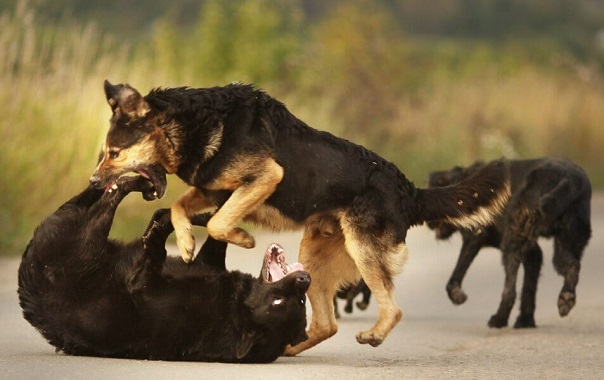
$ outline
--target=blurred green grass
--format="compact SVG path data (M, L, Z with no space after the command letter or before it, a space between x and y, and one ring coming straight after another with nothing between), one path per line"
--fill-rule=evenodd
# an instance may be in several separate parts
M0 157L0 254L21 254L38 222L86 186L108 127L110 111L105 102L102 81L128 82L144 93L154 87L182 86L205 87L236 81L253 82L287 104L291 111L310 125L365 145L397 164L406 175L422 187L429 171L498 157L523 158L547 155L567 156L586 168L596 188L604 186L601 149L604 145L604 82L599 68L579 63L556 46L535 42L489 44L475 41L409 38L392 27L395 22L386 10L343 3L324 19L304 29L304 15L297 1L283 1L277 6L268 1L238 1L239 8L216 0L206 1L197 23L185 33L168 16L156 23L147 41L124 41L90 24L65 17L59 22L47 21L26 1L18 1L15 9L0 16ZM186 188L177 178L170 178L168 194L160 201L147 203L137 196L129 197L120 208L111 236L127 240L141 234L155 208L169 206Z

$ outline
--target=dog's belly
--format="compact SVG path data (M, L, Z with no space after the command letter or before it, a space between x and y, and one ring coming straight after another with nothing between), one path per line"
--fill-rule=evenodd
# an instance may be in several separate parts
M294 231L303 228L304 223L297 222L286 216L276 208L266 204L261 204L250 214L243 219L247 222L250 222L270 229L275 232L284 231Z

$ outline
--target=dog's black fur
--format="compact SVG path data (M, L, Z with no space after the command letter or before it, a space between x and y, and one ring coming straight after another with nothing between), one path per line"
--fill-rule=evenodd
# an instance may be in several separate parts
M506 327L516 296L516 279L520 262L524 267L524 280L521 297L520 313L513 327L536 327L534 316L536 291L542 260L542 252L536 240L540 237L554 238L554 250L553 263L557 272L564 277L564 283L558 299L559 315L566 316L576 303L576 287L579 277L581 258L591 236L590 215L591 186L587 175L580 167L567 160L555 158L543 158L530 160L511 160L507 162L512 194L504 212L492 225L476 230L460 229L463 243L457 264L446 287L449 296L453 303L460 304L466 301L467 297L461 287L462 281L470 265L482 247L494 247L501 250L506 276L502 298L498 311L487 323L492 327ZM456 167L451 170L430 173L429 186L446 186L458 182L485 165L479 162L467 168ZM445 223L428 223L435 230L439 239L448 239L458 228Z
M367 285L364 280L361 280L355 284L350 285L341 289L339 289L334 298L334 309L336 318L340 318L340 315L337 304L337 298L342 299L346 301L344 311L349 314L353 312L353 302L356 297L360 294L362 294L362 300L356 302L356 306L361 310L366 310L369 304L371 296L371 291Z
M19 271L19 297L24 316L57 350L74 355L145 359L237 362L271 362L284 352L286 345L298 343L306 339L305 293L311 281L307 272L295 272L272 284L244 273L226 271L224 262L227 243L208 238L193 263L187 265L179 258L166 258L165 242L172 229L169 210L158 210L154 215L143 237L125 245L107 238L118 203L131 191L142 191L146 198L153 198L154 187L140 177L124 177L118 181L116 190L104 191L90 187L63 205L38 227L23 256ZM205 225L203 216L192 222Z

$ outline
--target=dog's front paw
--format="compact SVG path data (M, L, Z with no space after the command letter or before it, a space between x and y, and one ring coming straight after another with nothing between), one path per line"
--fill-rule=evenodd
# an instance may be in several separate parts
M147 201L152 201L158 199L158 194L155 188L151 182L146 180L145 180L141 187L140 191L141 191L143 199Z
M488 326L494 328L502 328L507 326L508 322L506 318L502 318L495 314L490 318L488 322Z
M449 297L453 304L458 305L465 303L467 299L468 298L466 294L461 288L459 285L449 285L451 286L447 286L447 292Z
M368 344L372 346L372 347L376 347L380 345L383 341L384 337L379 334L372 332L374 331L368 330L370 331L362 331L357 334L356 337L357 342L361 344Z
M187 231L186 227L184 230L180 230L176 232L176 240L178 248L182 258L186 263L190 263L193 259L195 247L195 239L190 230L190 227Z
M564 291L560 293L558 301L558 307L560 316L563 317L567 316L576 303L576 296L574 292Z

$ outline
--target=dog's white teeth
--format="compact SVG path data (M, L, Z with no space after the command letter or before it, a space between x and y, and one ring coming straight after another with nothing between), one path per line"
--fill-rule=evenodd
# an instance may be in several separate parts
M118 188L117 184L113 184L111 188L111 189L115 190L119 189Z

